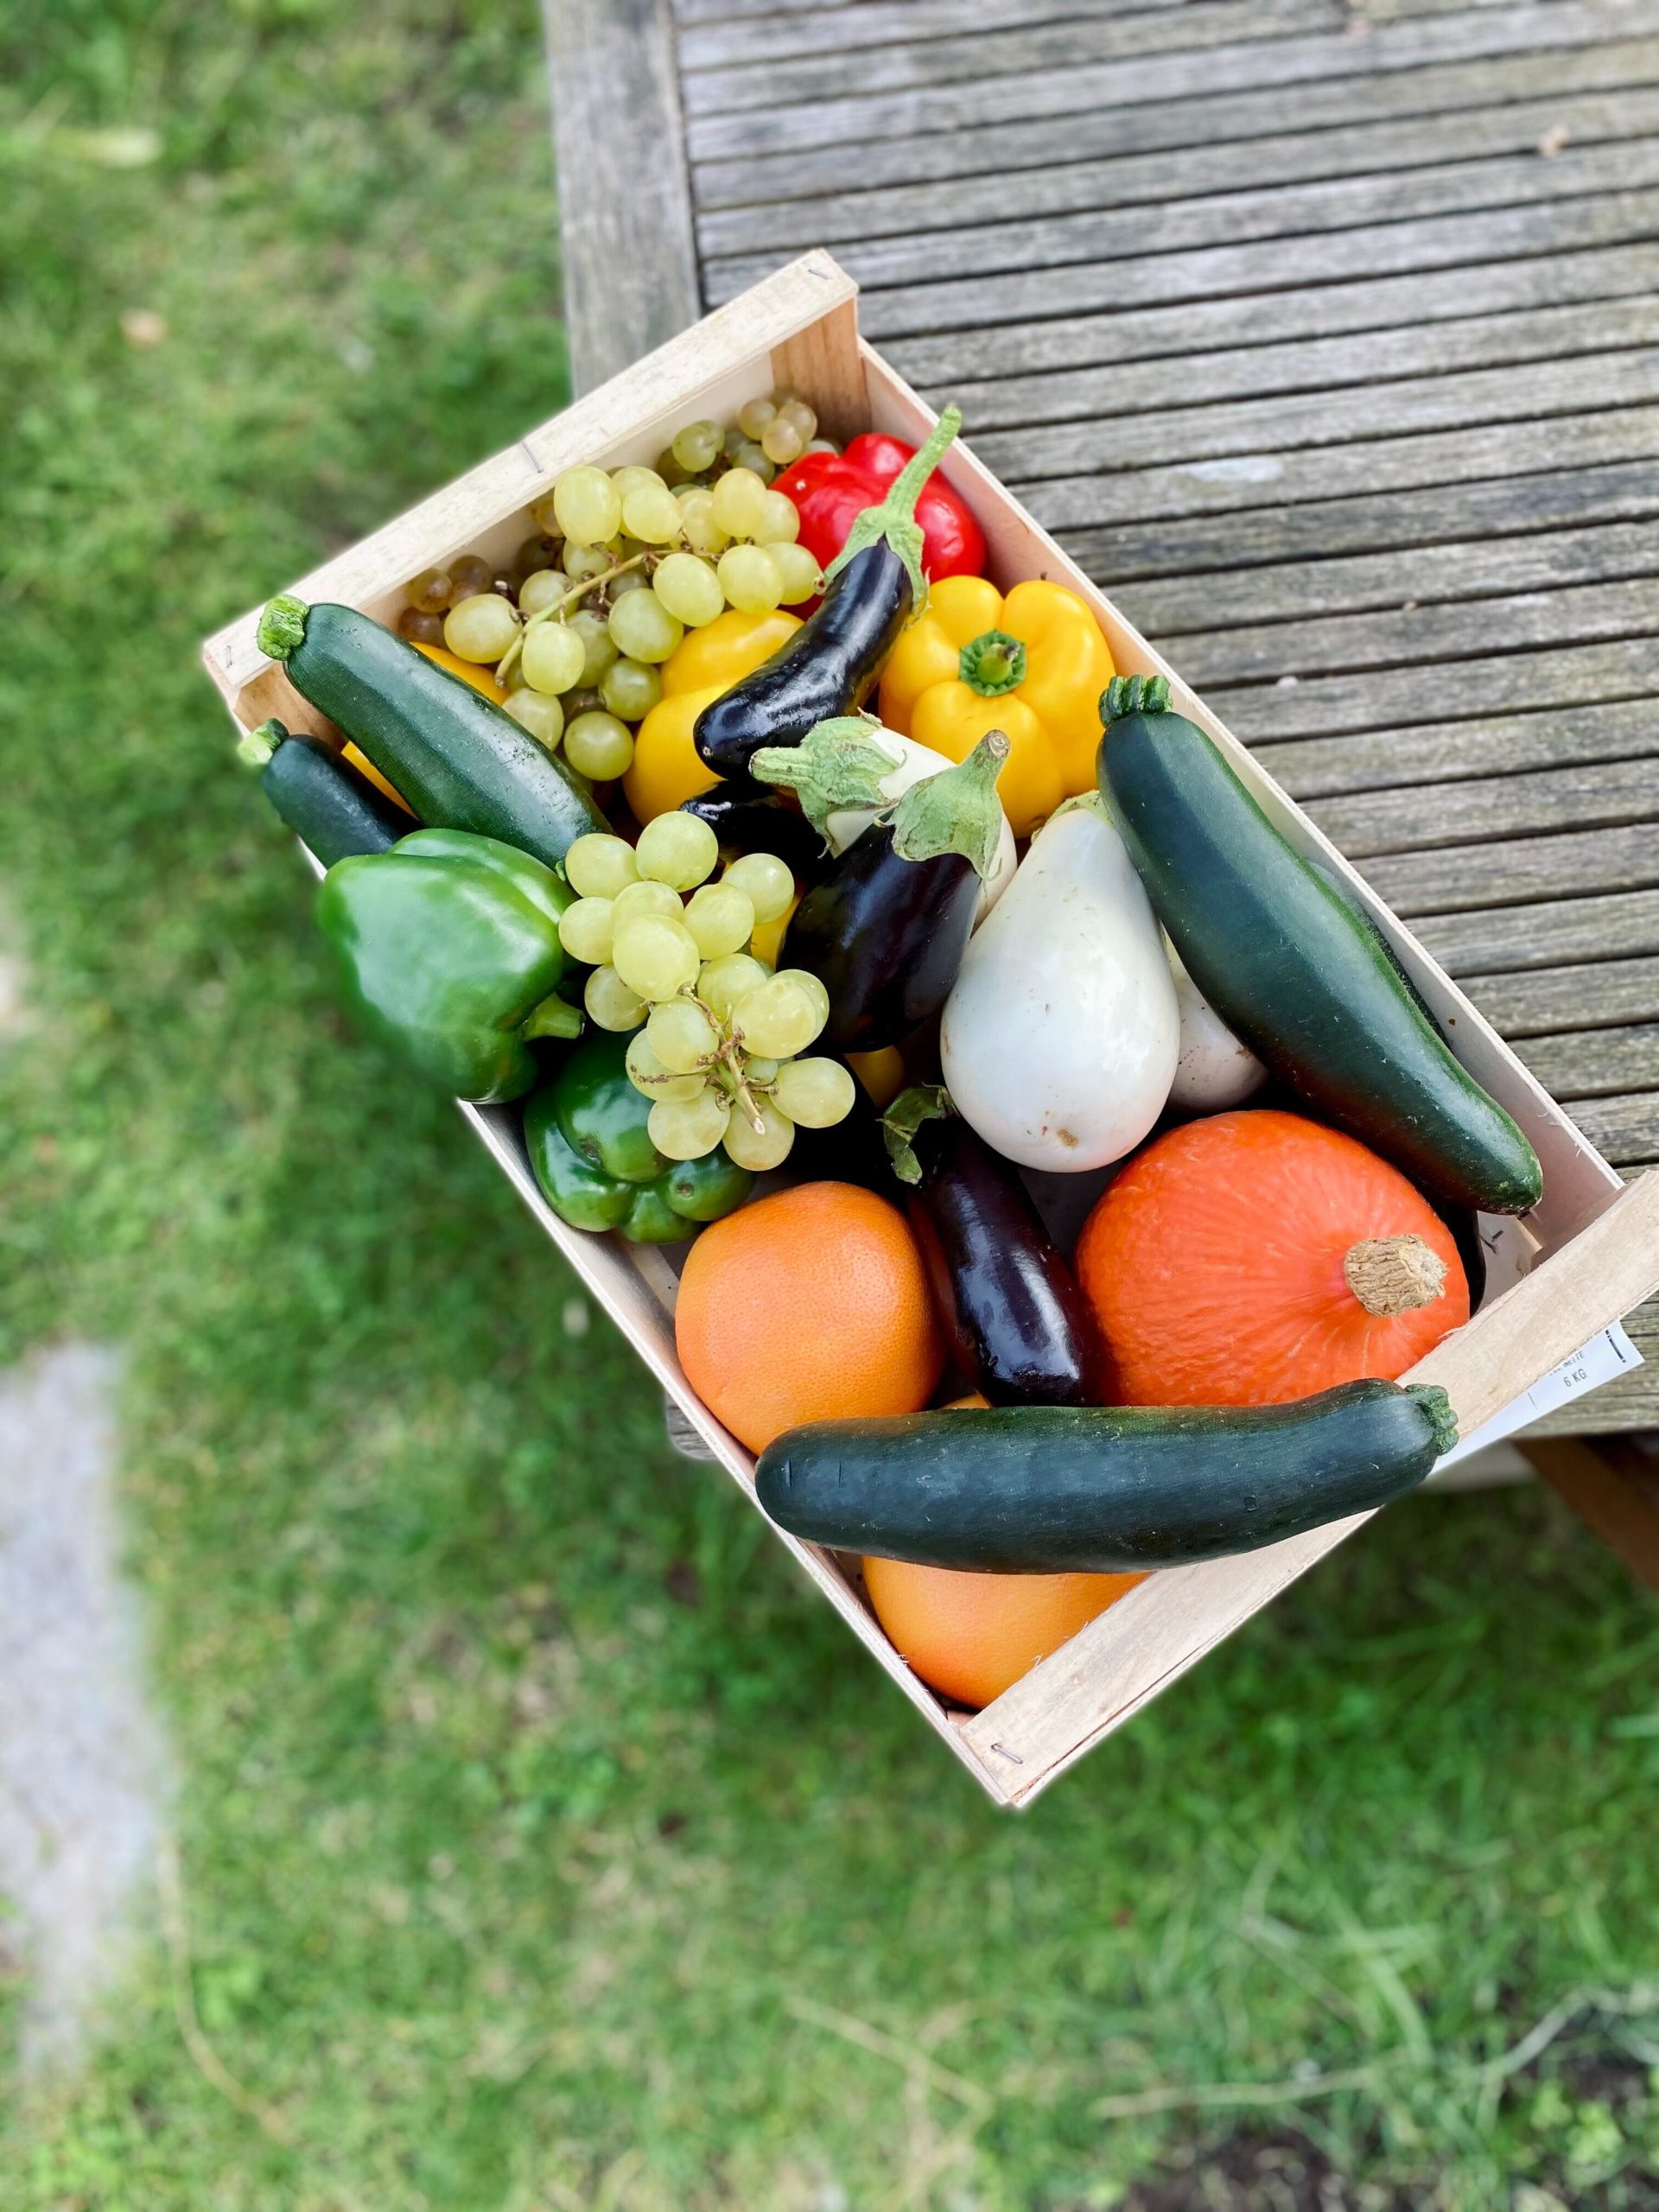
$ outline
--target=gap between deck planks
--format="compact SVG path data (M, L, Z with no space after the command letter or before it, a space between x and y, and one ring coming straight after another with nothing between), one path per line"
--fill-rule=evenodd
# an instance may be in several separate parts
M864 283L863 327L932 402L961 401L972 442L1354 857L1617 1162L1659 1159L1659 0L1005 0L993 31L976 0L628 0L593 7L669 67L666 120L636 124L677 161L669 270L688 253L710 302L809 245L827 244ZM1565 1417L1598 1429L1659 1419L1659 1375L1646 1370ZM564 175L582 200L632 188L613 155L588 144ZM615 315L596 339L573 331L575 358L617 366ZM1647 1312L1636 1334L1659 1351L1659 1313Z

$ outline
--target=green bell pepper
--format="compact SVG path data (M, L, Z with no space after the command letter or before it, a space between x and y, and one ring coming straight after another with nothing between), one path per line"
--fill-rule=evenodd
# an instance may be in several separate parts
M481 1103L513 1099L531 1090L538 1073L530 1039L580 1034L582 1014L556 993L569 963L558 936L559 917L575 896L560 875L534 857L492 838L453 829L417 830L385 852L345 857L330 868L317 895L317 919L340 970L346 1001L372 1030L396 1046L413 1065L455 1096Z
M747 1198L754 1178L733 1162L721 1147L696 1161L670 1161L652 1144L646 1127L652 1103L632 1084L626 1071L627 1036L597 1031L586 1038L525 1103L524 1133L533 1173L550 1206L567 1224L589 1230L616 1230L636 1243L670 1243L690 1239L699 1225L730 1213Z

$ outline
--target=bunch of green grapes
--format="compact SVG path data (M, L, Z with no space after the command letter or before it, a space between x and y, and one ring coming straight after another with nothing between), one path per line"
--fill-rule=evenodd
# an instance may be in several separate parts
M591 965L583 1005L597 1027L636 1033L626 1054L630 1078L652 1101L647 1130L658 1150L671 1160L699 1159L721 1144L735 1164L757 1173L779 1166L789 1154L797 1126L826 1128L845 1118L855 1100L852 1076L835 1059L798 1057L818 1037L829 1015L828 995L818 978L803 970L772 970L747 950L756 924L784 913L794 890L786 864L764 852L741 855L712 883L719 848L710 827L691 815L670 811L645 826L637 846L600 833L578 838L566 855L566 874L578 897L560 919L560 939L572 957Z

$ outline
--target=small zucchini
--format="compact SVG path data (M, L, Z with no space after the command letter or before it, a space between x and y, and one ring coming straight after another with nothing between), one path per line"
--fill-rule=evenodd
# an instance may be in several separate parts
M261 766L260 786L276 811L326 868L347 856L385 851L418 825L321 739L289 733L280 721L269 720L243 739L239 750L249 763Z
M1205 732L1170 709L1165 678L1116 678L1103 696L1098 784L1158 913L1198 990L1262 1061L1313 1107L1395 1164L1435 1200L1497 1213L1524 1213L1541 1197L1542 1174L1535 1150L1511 1116L1461 1066L1377 934L1280 834Z
M1447 1396L1438 1388L1361 1380L1294 1403L1246 1408L1005 1407L807 1425L782 1436L762 1454L757 1474L758 1499L772 1519L795 1536L828 1547L942 1567L1010 1573L1122 1572L1160 1568L1250 1551L1348 1516L1380 1507L1418 1485L1457 1437Z
M586 789L506 713L378 623L350 607L326 603L310 607L289 594L269 603L258 626L258 648L283 664L297 690L343 730L404 798L423 823L489 836L556 867L576 836L609 827Z

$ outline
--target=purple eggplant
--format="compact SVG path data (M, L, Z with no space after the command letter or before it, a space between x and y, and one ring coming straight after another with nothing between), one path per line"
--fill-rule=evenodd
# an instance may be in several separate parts
M909 1088L889 1106L883 1124L894 1173L907 1187L906 1208L931 1284L935 1302L957 1364L993 1404L1087 1406L1102 1402L1104 1365L1093 1317L1014 1166L990 1148L954 1111L944 1090L931 1085Z
M889 806L880 784L893 763L869 738L868 722L844 715L817 725L799 747L762 749L752 762L757 778L795 790L808 819L820 826L830 812L855 805L881 809L874 822L835 861L795 909L783 942L782 965L809 970L823 983L830 1002L824 1041L838 1051L869 1052L896 1044L941 1010L958 970L975 919L982 882L994 865L1002 821L995 784L1010 747L1003 732L989 731L965 762L911 785Z

